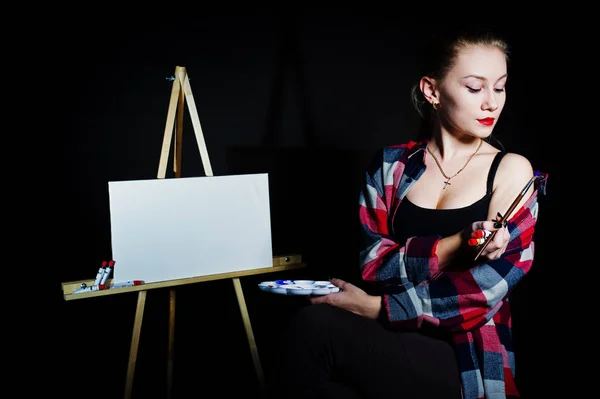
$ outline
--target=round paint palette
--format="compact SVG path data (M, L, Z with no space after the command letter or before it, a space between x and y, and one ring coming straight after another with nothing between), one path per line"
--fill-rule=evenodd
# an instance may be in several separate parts
M321 281L317 280L276 280L274 281L265 281L258 284L259 288L263 291L286 295L325 295L331 293L338 292L340 288L325 280Z

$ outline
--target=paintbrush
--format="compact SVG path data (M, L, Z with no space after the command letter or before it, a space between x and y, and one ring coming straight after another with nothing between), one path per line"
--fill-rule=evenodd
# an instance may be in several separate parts
M543 174L539 172L541 171L536 171L534 175L528 182L520 193L516 197L510 206L504 214L499 214L500 220L494 221L503 226L506 222L509 216L514 210L519 203L525 195L535 180L540 179L547 179L548 174ZM488 237L479 250L474 260L477 260L485 249L495 236L498 230L494 230ZM542 187L545 191L545 183Z

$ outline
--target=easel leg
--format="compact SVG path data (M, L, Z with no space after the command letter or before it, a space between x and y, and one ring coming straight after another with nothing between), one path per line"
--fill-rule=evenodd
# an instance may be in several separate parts
M129 399L131 396L138 349L143 315L147 291L139 291L135 316L130 351L125 390L124 398Z
M233 282L241 313L253 360L258 379L263 395L266 392L263 372L256 344L247 309L243 292L239 278L233 278Z
M174 288L170 290L169 307L169 334L167 374L167 398L171 398L172 394L173 368L174 358L174 342L175 320L175 301L176 297Z

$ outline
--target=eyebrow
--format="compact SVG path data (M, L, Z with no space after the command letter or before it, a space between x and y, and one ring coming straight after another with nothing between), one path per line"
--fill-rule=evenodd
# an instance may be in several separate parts
M462 79L471 78L475 78L479 80L486 81L488 79L482 76L476 75L470 74L472 75L467 75L463 77L462 78ZM505 74L503 75L496 80L498 81L502 79L507 77L507 74Z

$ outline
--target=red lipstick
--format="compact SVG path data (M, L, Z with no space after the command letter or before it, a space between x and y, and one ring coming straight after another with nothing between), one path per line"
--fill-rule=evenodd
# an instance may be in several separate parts
M486 126L490 126L493 125L495 119L494 118L490 118L488 117L489 118L478 119L479 123L480 123Z

